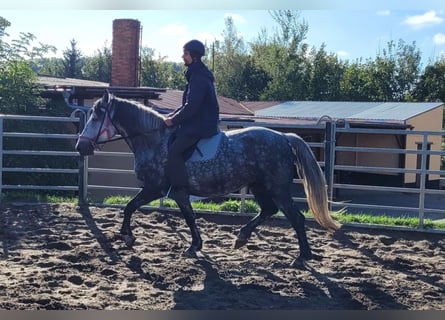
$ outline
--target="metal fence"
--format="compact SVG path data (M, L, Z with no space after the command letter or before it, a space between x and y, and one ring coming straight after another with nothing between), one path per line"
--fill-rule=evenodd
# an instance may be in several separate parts
M313 149L320 148L324 156L324 161L319 162L325 173L328 193L331 200L331 209L335 210L340 207L345 207L350 210L376 211L383 212L400 212L400 215L413 214L419 218L419 227L423 228L425 216L437 215L445 220L445 191L440 188L427 188L427 176L432 175L437 175L445 179L445 170L432 170L427 167L427 158L431 155L445 157L445 151L430 150L426 148L429 136L441 136L444 140L445 132L378 129L362 129L336 126L335 122L328 121L307 128L318 129L324 131L325 141L308 143ZM88 203L88 193L96 189L115 191L124 191L136 193L139 187L128 187L100 185L93 185L88 183L88 175L99 172L114 175L126 174L130 175L134 174L132 168L124 169L109 169L97 167L93 168L88 165L88 157L81 157L74 151L41 150L37 151L16 149L12 150L4 150L3 145L3 138L50 139L60 139L77 140L78 134L31 133L4 131L4 123L11 120L34 121L62 122L77 123L81 129L86 121L86 114L80 111L74 111L70 117L47 117L0 115L0 194L5 190L65 190L78 192L79 203ZM340 133L416 135L422 137L422 149L369 148L345 146L339 145L335 138ZM353 152L390 154L412 154L417 155L420 162L418 168L391 168L364 166L341 165L336 163L336 156L337 152ZM419 178L415 187L398 187L340 183L336 178L341 171L369 173L376 172L383 172L399 174L412 173ZM4 172L16 172L27 173L34 172L56 174L60 173L78 175L78 185L41 185L3 184L3 176ZM5 167L2 162L5 155L27 156L31 155L61 157L78 157L79 168L39 168ZM244 211L246 199L253 198L244 187L240 192L226 195L230 198L237 198L241 200L241 210ZM125 152L97 152L96 155L111 157L133 157L133 153ZM368 202L352 196L348 199L348 190L356 193L361 191L365 196L372 195L372 201ZM438 205L429 206L430 197L436 197ZM393 199L400 198L399 203L387 204L388 198ZM342 201L335 199L337 193L346 194ZM305 197L293 197L296 202L305 202ZM300 179L293 179L296 184L300 183ZM403 203L408 198L410 203ZM245 126L262 124L254 123ZM380 192L380 198L375 194Z
M34 190L77 191L80 185L30 185L22 184L20 180L13 184L4 184L3 173L21 173L68 174L79 175L79 168L61 168L39 167L22 167L4 166L4 162L5 156L10 156L25 157L36 156L63 157L78 157L78 153L74 151L46 150L24 150L19 143L14 144L15 149L4 149L4 138L41 139L53 140L58 139L76 141L78 134L46 133L27 132L5 131L5 122L17 121L26 122L47 122L51 124L56 122L73 123L79 123L79 118L73 115L72 117L54 117L32 116L10 115L0 115L0 195L3 195L3 191L8 190Z
M336 192L347 190L355 192L364 191L363 194L373 197L370 202L366 203L358 199L331 205L335 207L345 206L349 208L373 211L400 216L410 216L412 212L419 220L419 227L424 227L424 220L426 215L445 220L445 192L444 188L445 170L429 169L429 160L430 156L445 157L445 150L429 150L430 137L441 137L440 141L445 141L445 132L383 129L367 129L344 127L338 129L334 123L327 123L326 128L326 166L325 171L329 195L333 199ZM417 149L357 147L343 146L336 143L335 138L338 133L350 133L374 135L381 134L408 136L416 136L420 140ZM416 155L417 159L416 168L412 168L340 165L335 163L335 155L339 152L377 153L383 157L390 154ZM368 173L375 172L397 174L414 174L416 178L415 185L410 187L337 183L335 179L336 173L342 171ZM427 187L429 175L437 175L436 188Z

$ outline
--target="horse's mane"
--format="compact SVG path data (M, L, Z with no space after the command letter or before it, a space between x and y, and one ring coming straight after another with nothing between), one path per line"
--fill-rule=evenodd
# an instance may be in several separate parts
M113 104L116 112L115 117L119 119L119 123L123 126L129 129L139 131L148 131L163 128L164 124L163 120L163 116L158 112L152 108L144 105L136 101L124 99L123 98L113 97Z

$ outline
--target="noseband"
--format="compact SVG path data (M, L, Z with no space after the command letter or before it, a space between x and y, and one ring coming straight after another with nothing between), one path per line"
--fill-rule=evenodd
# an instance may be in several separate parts
M90 137L80 136L79 139L82 140L86 140L90 142L94 149L99 149L99 145L118 140L124 139L125 138L121 136L113 139L110 134L109 129L109 124L113 125L116 130L116 131L120 136L120 133L118 129L114 123L110 114L110 107L112 104L112 102L109 102L105 108L103 108L104 112L104 116L102 118L100 126L96 136L94 139L88 138ZM106 133L107 137L108 140L98 142L98 140L102 134L103 134ZM106 128L102 128L104 127L105 119L108 122Z

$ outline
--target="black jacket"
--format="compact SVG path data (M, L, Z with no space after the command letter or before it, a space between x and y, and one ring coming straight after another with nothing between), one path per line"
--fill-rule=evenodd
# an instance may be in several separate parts
M218 132L219 110L216 93L214 86L214 77L210 70L199 60L189 65L185 75L187 81L187 85L184 91L182 101L182 105L171 114L171 118L174 125L178 125L178 129L177 134L180 135L198 138L210 137Z

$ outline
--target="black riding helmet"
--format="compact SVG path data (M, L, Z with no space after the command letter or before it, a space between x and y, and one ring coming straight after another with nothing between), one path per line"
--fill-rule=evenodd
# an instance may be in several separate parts
M196 58L200 59L201 57L205 55L205 47L203 43L198 40L191 40L185 44L183 48L189 51L192 58Z

